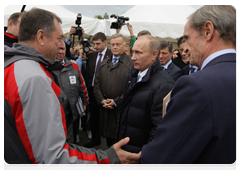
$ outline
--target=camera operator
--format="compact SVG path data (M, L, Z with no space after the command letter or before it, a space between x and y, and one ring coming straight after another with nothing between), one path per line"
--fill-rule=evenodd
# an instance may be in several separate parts
M76 60L76 61L78 65L80 70L82 71L82 67L84 67L86 70L86 63L87 61L86 54L83 49L83 45L81 44L79 45L77 45L74 49L74 53L75 57L79 58Z
M66 57L71 60L75 60L79 59L75 57L75 55L70 52L70 49L72 45L72 36L76 33L76 29L75 26L71 26L70 31L68 35L65 40L66 48ZM82 27L82 34L80 38L83 39L84 39L84 30ZM74 47L75 43L74 45L73 43L73 49Z

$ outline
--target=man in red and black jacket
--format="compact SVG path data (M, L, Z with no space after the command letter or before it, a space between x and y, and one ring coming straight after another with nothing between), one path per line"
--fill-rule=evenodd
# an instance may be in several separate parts
M14 46L13 45L13 43L17 43L18 41L18 37L19 27L21 19L23 13L21 12L18 12L14 13L9 17L8 22L8 26L6 27L4 27L4 45L6 45L10 47Z

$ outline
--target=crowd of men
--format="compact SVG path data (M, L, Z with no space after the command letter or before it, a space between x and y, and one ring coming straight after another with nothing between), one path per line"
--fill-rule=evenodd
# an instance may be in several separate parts
M158 41L149 31L143 30L135 37L133 33L133 26L127 24L131 37L131 45L127 45L126 38L118 32L111 36L110 44L112 48L108 49L106 36L101 32L94 34L92 42L95 46L90 48L90 52L85 52L81 44L74 46L71 39L76 30L71 26L68 37L64 41L61 26L61 18L51 12L41 9L35 8L23 13L15 13L8 19L8 26L4 34L4 158L7 163L144 163L179 163L226 164L234 163L236 159L236 9L231 6L204 6L190 16L185 26L183 36L178 39L178 50L173 50L170 41ZM92 132L91 142L81 146L77 145L79 130L79 121L80 117L82 126ZM105 137L108 149L104 151L91 148L101 143L101 137ZM166 104L164 99L168 94L172 97Z

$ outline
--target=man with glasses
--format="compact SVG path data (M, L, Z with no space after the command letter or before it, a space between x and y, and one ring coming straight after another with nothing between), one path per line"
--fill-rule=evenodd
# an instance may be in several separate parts
M116 138L117 126L119 118L123 96L125 84L126 84L126 77L127 71L134 67L130 57L126 55L125 50L126 38L120 34L114 34L111 38L111 50L113 55L109 58L103 60L99 67L99 70L95 78L94 85L94 92L97 102L100 106L99 110L100 114L101 135L107 139L107 143L108 147L112 146L116 142Z

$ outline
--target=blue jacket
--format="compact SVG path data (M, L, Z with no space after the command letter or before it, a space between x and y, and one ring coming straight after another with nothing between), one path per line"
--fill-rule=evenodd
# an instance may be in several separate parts
M142 163L179 164L197 163L210 164L225 164L234 163L236 159L236 54L232 53L219 56L207 64L202 70L188 76L183 76L176 82L171 95L171 99L167 108L167 113L157 128L155 137L153 141L143 147L141 157Z

